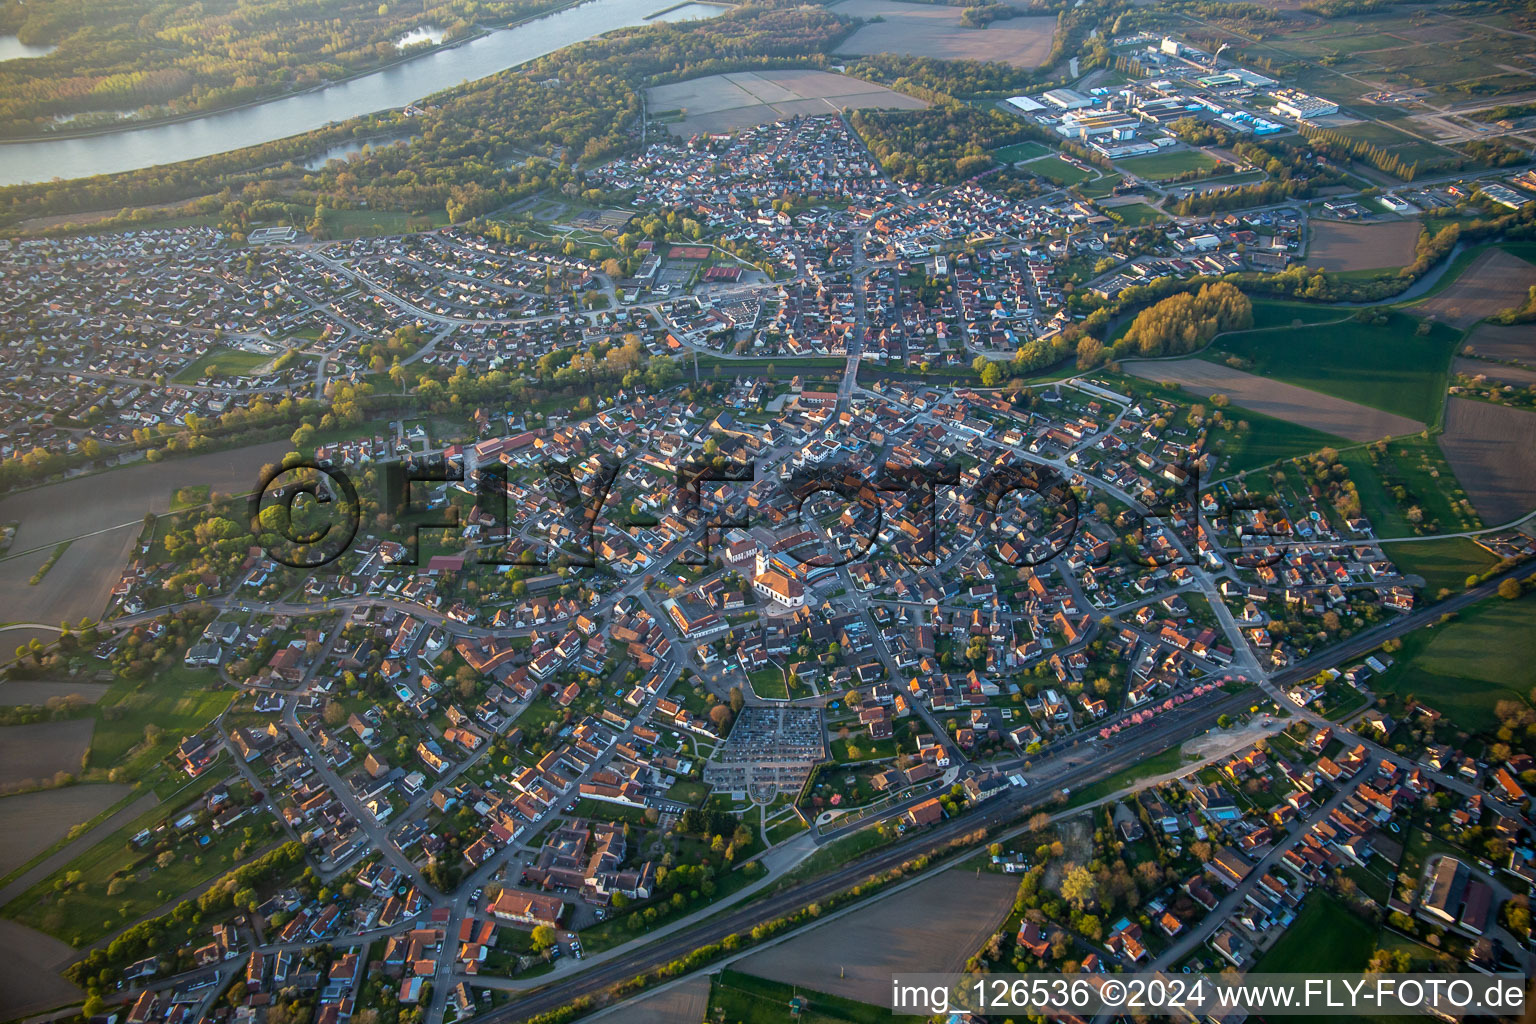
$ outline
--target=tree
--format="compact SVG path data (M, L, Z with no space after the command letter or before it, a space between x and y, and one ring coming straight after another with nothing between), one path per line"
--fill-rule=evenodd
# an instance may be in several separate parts
M1067 873L1061 884L1061 895L1071 903L1076 909L1081 910L1095 902L1097 897L1096 884L1093 875L1083 865L1074 865Z
M535 927L532 931L531 936L534 949L541 952L554 946L556 942L556 933L551 925L543 924Z
M1497 591L1500 596L1508 600L1515 600L1521 596L1522 590L1520 583L1515 578L1509 578L1504 580L1500 583Z

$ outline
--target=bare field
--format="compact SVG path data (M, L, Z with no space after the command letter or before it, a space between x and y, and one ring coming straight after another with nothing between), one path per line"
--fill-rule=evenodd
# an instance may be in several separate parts
M145 463L36 488L0 499L0 521L20 522L10 556L0 560L0 622L57 625L63 620L99 616L137 538L146 512L166 513L175 488L203 484L223 493L246 492L258 483L262 465L280 458L292 446L283 441L151 464ZM0 657L36 636L47 642L55 634L19 626L0 630ZM29 585L30 577L49 559L56 545L70 539L70 545L37 586Z
M628 1024L677 1024L681 1022L703 1021L707 1017L711 983L709 974L701 973L669 988L616 1007L612 1011L595 1015L593 1020L610 1019Z
M1308 265L1341 272L1399 267L1413 262L1420 225L1414 221L1371 223L1338 222L1313 220L1311 224L1311 238L1306 259Z
M1419 304L1407 308L1409 312L1441 321L1455 327L1463 329L1491 315L1523 303L1531 286L1536 284L1536 266L1501 249L1490 248L1466 268L1458 279L1443 291Z
M839 52L862 55L886 52L901 55L1002 62L1018 67L1034 68L1040 66L1049 54L1057 22L1052 16L1021 16L994 22L982 29L961 26L961 7L904 3L893 0L846 0L830 8L834 13L866 19L881 17L884 21L863 26L836 48Z
M51 547L0 561L0 621L56 626L65 619L75 622L84 617L98 618L105 608L109 592L119 579L141 530L139 521L72 541L36 586L28 581L53 554ZM7 632L0 650L0 658L10 654L18 644L28 641L31 636L13 637Z
M13 680L0 683L0 706L16 706L43 705L50 699L56 697L75 696L89 703L96 703L109 688L109 684L60 681L41 681Z
M22 794L0 799L0 875L8 874L63 838L72 826L88 821L125 796L132 788L125 784L90 784Z
M1425 425L1409 418L1199 359L1192 358L1166 361L1128 361L1124 365L1128 372L1147 380L1172 382L1206 396L1219 393L1227 395L1234 404L1286 421L1361 442L1422 431Z
M1526 366L1512 366L1479 359L1457 358L1454 362L1453 369L1455 373L1470 376L1482 375L1492 381L1523 387L1536 384L1536 369Z
M835 113L844 108L924 109L929 103L876 84L838 74L815 70L792 70L714 75L647 89L647 104L652 111L683 110L683 119L668 126L672 134L685 137L700 133L727 132L783 120L793 116Z
M74 949L57 939L12 921L0 919L0 1019L12 1019L76 1002L84 998L85 993L56 972L74 957Z
M147 512L167 512L175 488L205 484L222 493L247 492L257 484L263 464L277 460L293 446L282 441L149 464L144 463L25 491L0 500L0 522L15 520L21 523L11 550L19 553L121 525L138 525Z
M60 721L44 722L0 728L0 788L9 787L28 780L45 780L60 771L79 773L84 753L89 746L95 723L95 718L79 718Z
M1529 325L1503 326L1492 324L1481 324L1476 327L1467 338L1463 346L1488 359L1517 362L1530 367L1536 367L1536 326Z
M1447 403L1444 432L1438 442L1477 512L1488 525L1498 525L1518 518L1536 508L1536 413L1452 396Z
M1011 876L983 873L980 877L957 867L737 962L737 968L749 974L879 1005L888 1005L892 972L901 971L950 972L961 970L966 959L992 934L1011 909L1018 882Z

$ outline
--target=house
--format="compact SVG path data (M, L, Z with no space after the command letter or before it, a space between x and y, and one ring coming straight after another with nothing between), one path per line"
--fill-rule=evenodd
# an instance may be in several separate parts
M1241 854L1229 847L1223 845L1214 854L1211 860L1204 865L1219 879L1229 886L1234 888L1244 880L1253 868Z
M1016 936L1018 946L1027 950L1037 957L1045 957L1049 951L1049 941L1038 925L1033 922L1025 922Z
M502 891L488 909L493 916L503 921L533 925L548 925L557 926L565 910L565 904L556 897L539 894L524 893L508 889Z
M915 805L907 810L902 817L908 827L921 827L935 824L943 819L944 815L942 807L936 798L930 798Z

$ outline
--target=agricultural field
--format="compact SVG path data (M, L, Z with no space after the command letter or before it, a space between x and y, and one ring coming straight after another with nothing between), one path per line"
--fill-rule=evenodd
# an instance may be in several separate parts
M56 939L13 921L0 919L0 1017L14 1019L52 1009L81 999L85 994L57 972L74 957L74 950Z
M0 790L16 788L25 784L45 782L60 771L75 774L80 771L82 759L90 745L95 719L87 717L0 727Z
M1513 366L1477 359L1457 358L1452 366L1455 374L1474 378L1479 377L1485 378L1490 382L1520 388L1536 385L1536 369L1523 366Z
M622 1018L623 1024L671 1024L676 1021L704 1020L708 1011L711 982L709 975L699 972L681 983L624 1004L614 1022Z
M6 910L14 919L77 945L102 933L124 925L179 897L267 848L278 839L275 818L258 810L246 814L237 825L218 834L204 825L188 832L174 848L175 856L162 865L152 849L135 848L130 839L142 828L152 827L194 807L190 801L180 809L164 804L109 836L19 897ZM209 786L219 780L207 776Z
M1378 91L1420 90L1435 108L1529 88L1530 79L1514 72L1530 51L1529 39L1514 32L1502 32L1495 29L1515 27L1493 11L1453 12L1449 8L1406 8L1382 8L1325 19L1295 12L1280 32L1268 33L1262 42L1244 43L1244 52L1296 66L1295 82L1298 87L1348 101ZM1438 133L1430 115L1403 118L1414 131L1433 138ZM1378 144L1392 146L1395 140L1379 133L1385 126L1368 121L1361 130L1376 130ZM1403 135L1401 145L1429 146Z
M1279 382L1198 358L1162 361L1129 361L1124 364L1128 372L1149 380L1170 382L1207 397L1223 393L1235 404L1311 430L1355 441L1367 441L1423 430L1422 422L1292 384ZM1229 337L1222 342L1230 344L1235 338Z
M900 970L955 971L991 935L1010 910L1018 882L1005 875L983 873L979 878L957 867L739 961L741 970L766 978L879 1005L888 1000L891 972Z
M1463 329L1503 310L1521 305L1527 297L1529 288L1536 284L1536 266L1500 248L1489 248L1472 263L1453 283L1430 298L1409 307L1416 315L1432 319Z
M1391 668L1370 682L1375 692L1414 696L1469 732L1491 731L1499 726L1494 706L1501 700L1526 701L1532 686L1530 667L1536 659L1536 594L1529 593L1515 601L1494 597L1466 610L1447 623L1407 634Z
M715 75L654 87L646 91L649 108L655 111L681 110L681 118L667 125L670 133L685 138L703 132L728 132L777 121L794 116L834 113L844 108L924 109L927 102L869 82L834 73L808 69L804 70L749 72Z
M1331 271L1346 272L1400 267L1412 262L1421 228L1416 221L1364 223L1326 221L1314 219L1310 223L1311 238L1306 259L1307 266Z
M54 698L73 697L86 703L96 703L107 691L110 685L102 683L32 680L10 680L0 682L0 706L18 706L41 705Z
M1536 368L1536 329L1529 325L1503 326L1492 324L1480 324L1471 331L1466 338L1461 350L1461 355L1475 357L1467 361L1488 365L1495 363L1517 363L1528 368Z
M1482 376L1490 381L1521 388L1536 385L1536 329L1529 325L1503 326L1490 323L1476 325L1467 337L1453 366L1453 372L1471 377Z
M1252 303L1253 319L1253 330L1258 330L1336 322L1348 318L1348 311L1313 303L1287 301L1255 298Z
M1251 470L1328 447L1336 448L1348 444L1347 440L1327 432L1260 413L1244 407L1233 405L1224 410L1225 418L1238 424L1247 423L1247 432L1214 430L1207 435L1207 449L1227 457L1220 468L1223 475Z
M1536 507L1536 412L1451 396L1446 407L1445 430L1438 442L1483 519L1492 526L1522 517Z
M901 1017L884 1008L808 989L801 985L771 981L733 970L726 970L715 976L708 987L707 1016L697 1016L704 1020L726 1020L742 1024L875 1024L898 1021L920 1021L921 1017ZM695 1018L678 1016L668 1021L692 1020Z
M1330 432L1361 440L1375 439L1368 432L1376 430L1375 438L1419 429L1438 420L1445 395L1450 360L1461 335L1443 324L1434 324L1420 334L1418 321L1395 311L1366 321L1350 318L1297 330L1246 331L1222 336L1202 355L1205 359L1223 363L1233 354L1246 362L1251 372L1391 414L1396 418L1350 432L1332 428ZM1240 402L1275 416L1280 414L1244 399ZM1320 429L1331 429L1324 424L1310 423ZM1413 421L1414 426L1402 429L1405 421Z
M1057 23L1054 16L1020 16L996 21L981 29L961 25L961 8L941 5L903 3L892 0L844 0L828 9L839 15L870 20L879 16L883 21L864 24L837 47L838 52L859 55L885 53L956 60L995 61L1026 68L1040 67L1050 51Z
M1385 553L1403 573L1421 576L1425 581L1427 594L1433 598L1442 588L1455 592L1461 590L1469 576L1481 574L1497 563L1497 558L1468 538L1443 538L1432 541L1392 544L1385 547Z
M0 798L0 875L8 874L65 837L73 826L90 820L127 795L131 787L125 784L93 784L72 786Z
M161 464L143 463L112 471L108 488L97 477L87 476L15 493L0 500L0 521L21 523L8 555L0 561L0 622L14 624L0 631L0 652L7 653L34 637L51 640L60 621L99 616L126 563L147 512L163 513L169 509L175 484L185 487L202 484L227 494L256 484L262 464L276 460L293 447L284 441L194 456ZM65 539L72 542L40 583L29 587L29 580ZM174 466L174 476L169 478L167 466Z
M1138 177L1155 181L1173 178L1183 173L1210 169L1219 165L1220 161L1203 150L1181 149L1116 161L1116 166Z

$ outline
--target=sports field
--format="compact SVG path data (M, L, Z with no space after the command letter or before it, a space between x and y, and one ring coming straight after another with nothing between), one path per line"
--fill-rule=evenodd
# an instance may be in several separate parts
M1050 150L1039 142L1028 141L997 148L992 154L995 160L1000 163L1010 163L1042 157L1049 154Z
M1216 167L1220 161L1202 150L1182 149L1116 161L1116 166L1139 177L1156 181L1168 179L1190 171L1203 170Z
M1071 186L1087 180L1091 177L1090 173L1055 156L1031 161L1023 167L1030 172L1062 186Z

